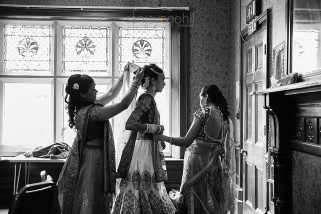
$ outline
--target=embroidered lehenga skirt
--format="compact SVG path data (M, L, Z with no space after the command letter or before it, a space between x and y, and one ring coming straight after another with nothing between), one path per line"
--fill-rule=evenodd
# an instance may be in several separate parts
M170 214L175 213L176 210L170 199L163 182L156 183L152 158L152 141L148 140L136 140L133 155L128 174L127 174L126 178L121 180L119 192L116 198L112 213L115 214L125 213L136 214L144 213L151 214L155 213L164 214Z

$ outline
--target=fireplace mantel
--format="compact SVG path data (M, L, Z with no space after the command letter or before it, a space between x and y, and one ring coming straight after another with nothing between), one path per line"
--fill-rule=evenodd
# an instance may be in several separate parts
M275 213L296 213L300 210L304 213L311 213L312 211L321 209L321 204L315 201L321 199L318 192L321 188L321 182L315 179L321 176L321 170L319 170L319 161L321 164L321 80L317 79L268 89L256 93L263 95L265 100L265 108L268 114L269 122L267 131L268 135L268 149L269 153L273 158L274 180L275 184L274 189L275 193L274 198L276 208Z
M310 81L300 82L282 86L269 88L258 92L260 94L261 94L282 93L286 95L296 94L303 93L307 93L321 91L321 80L317 80L313 81L312 80Z

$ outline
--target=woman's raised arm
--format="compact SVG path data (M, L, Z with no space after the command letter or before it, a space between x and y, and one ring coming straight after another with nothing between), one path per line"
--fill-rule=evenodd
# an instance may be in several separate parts
M118 95L123 85L123 81L125 73L125 72L129 72L129 69L130 63L127 63L125 67L124 68L123 72L121 76L115 84L111 87L109 91L100 97L95 100L103 105L106 105L116 98Z
M139 70L135 77L135 79L126 95L122 98L120 102L112 104L107 106L96 108L93 110L92 114L94 118L92 119L102 121L107 120L112 117L127 109L135 96L140 85L144 74L142 70Z

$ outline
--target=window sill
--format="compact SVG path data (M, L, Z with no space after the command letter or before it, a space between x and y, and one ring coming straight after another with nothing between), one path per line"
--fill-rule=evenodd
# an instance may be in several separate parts
M185 159L177 158L169 157L165 157L165 160L166 162L170 162L179 161L179 162L184 160Z

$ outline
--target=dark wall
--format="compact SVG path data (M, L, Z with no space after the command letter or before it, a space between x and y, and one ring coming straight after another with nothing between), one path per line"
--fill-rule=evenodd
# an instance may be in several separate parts
M321 157L305 153L294 151L292 154L292 166L293 170L292 175L292 189L293 211L294 214L306 213L313 214L320 213L321 207L320 199L321 185L320 179L321 175Z

